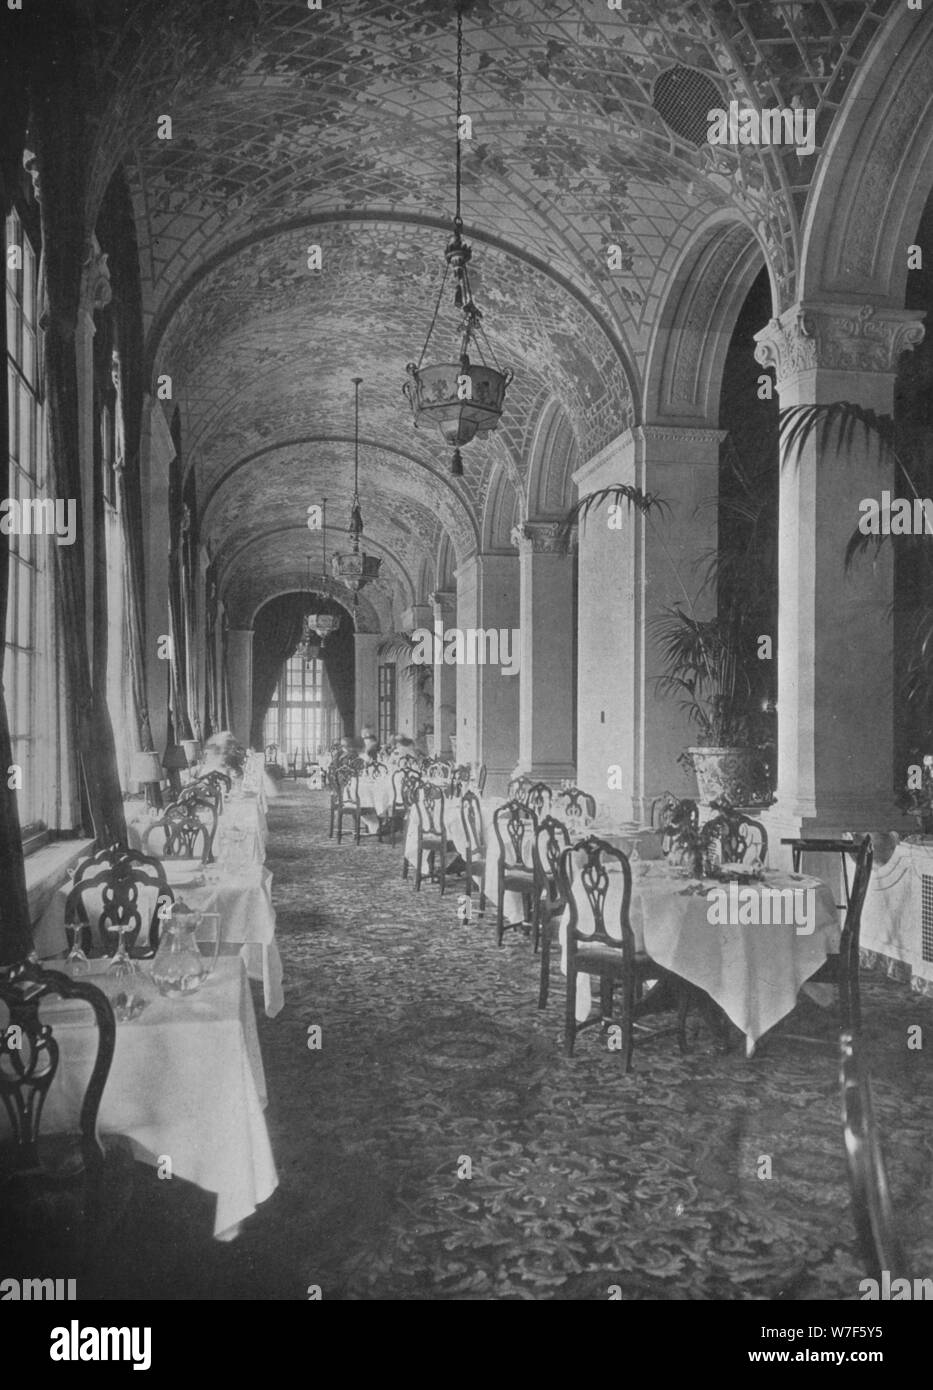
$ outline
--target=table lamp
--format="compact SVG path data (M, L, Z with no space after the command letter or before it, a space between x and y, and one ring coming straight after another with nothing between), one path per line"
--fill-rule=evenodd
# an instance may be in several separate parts
M161 764L167 771L173 795L177 797L181 790L181 779L180 774L182 770L187 770L189 764L184 748L176 743L168 746Z
M161 797L160 786L162 778L162 770L157 751L139 751L133 755L131 763L131 779L139 784L140 788L145 790L147 806L161 808Z

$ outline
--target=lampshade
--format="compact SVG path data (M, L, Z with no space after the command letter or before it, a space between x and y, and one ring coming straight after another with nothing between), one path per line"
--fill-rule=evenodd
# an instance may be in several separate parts
M134 754L131 761L130 778L141 786L154 783L159 784L162 779L162 768L157 751L142 751Z
M348 553L338 553L332 557L333 574L352 590L357 591L370 581L379 577L382 558L357 551Z
M193 766L198 762L201 752L201 748L200 743L196 740L192 739L190 740L182 740L180 746L184 750L188 765Z
M178 770L187 769L188 765L188 760L184 748L177 744L168 746L161 765L170 770Z

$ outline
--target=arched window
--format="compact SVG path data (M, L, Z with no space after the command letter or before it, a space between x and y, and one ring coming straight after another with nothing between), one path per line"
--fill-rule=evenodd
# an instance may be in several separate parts
M334 718L336 711L321 659L306 660L296 653L285 663L266 716L263 728L263 745L277 744L280 761L284 762L297 752L299 759L315 760L319 752L326 751L334 737Z

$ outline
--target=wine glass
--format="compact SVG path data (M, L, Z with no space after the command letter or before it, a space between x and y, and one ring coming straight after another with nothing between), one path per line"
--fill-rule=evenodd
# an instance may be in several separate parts
M90 961L80 945L82 926L78 923L69 923L64 925L68 939L69 949L63 965L75 976L86 974L90 969Z
M126 950L124 939L126 929L126 924L122 922L111 923L118 936L118 946L106 973L116 978L126 978L136 975L139 969Z

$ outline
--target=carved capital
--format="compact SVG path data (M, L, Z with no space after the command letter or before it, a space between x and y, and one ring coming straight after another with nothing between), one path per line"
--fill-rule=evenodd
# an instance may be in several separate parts
M108 253L101 252L95 238L89 254L84 263L82 272L81 303L86 312L92 314L107 307L113 298L108 263Z
M439 589L430 593L429 597L435 611L435 618L446 618L454 613L456 606L456 592L452 590L445 590Z
M32 181L34 194L37 201L41 201L40 174L38 159L34 151L27 148L24 150L22 160L24 169L27 171Z
M778 386L803 372L818 369L859 372L895 373L900 353L919 345L925 332L919 312L876 307L869 304L851 305L797 303L756 335L755 359L764 366L774 368Z
M521 553L544 554L564 554L568 547L561 537L561 522L557 520L534 519L526 521L512 530L511 539Z

